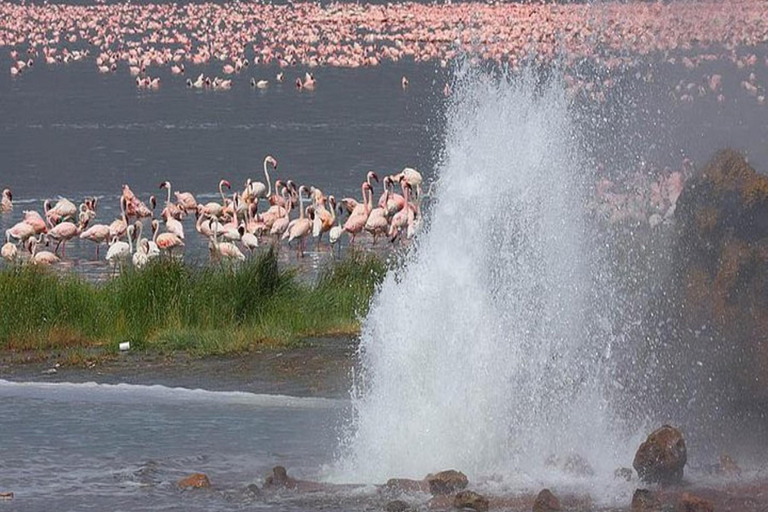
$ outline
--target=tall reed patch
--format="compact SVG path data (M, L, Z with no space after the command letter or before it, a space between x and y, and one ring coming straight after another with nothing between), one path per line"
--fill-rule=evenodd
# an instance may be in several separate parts
M0 349L47 349L78 345L104 345L114 350L119 341L131 341L133 347L163 350L187 350L204 355L248 350L256 345L289 343L306 336L357 332L359 319L367 310L370 297L386 271L384 264L377 256L351 251L347 257L329 264L315 284L301 282L292 270L279 268L275 251L269 250L239 265L196 266L178 261L162 260L153 262L140 272L129 269L107 283L93 284L73 275L60 276L48 270L27 266L0 270Z

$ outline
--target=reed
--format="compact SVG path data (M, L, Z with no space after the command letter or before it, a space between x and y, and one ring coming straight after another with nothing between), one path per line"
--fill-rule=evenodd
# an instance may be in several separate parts
M0 349L21 350L53 350L77 347L103 347L107 352L116 350L119 342L130 341L133 348L166 351L185 350L200 356L248 351L258 346L292 344L305 337L356 333L374 290L386 272L386 265L378 256L352 251L344 258L330 263L313 283L302 281L292 270L279 268L275 251L269 250L239 265L198 266L178 261L155 261L141 271L128 270L106 283L92 283L74 275L58 275L48 270L29 266L0 270Z

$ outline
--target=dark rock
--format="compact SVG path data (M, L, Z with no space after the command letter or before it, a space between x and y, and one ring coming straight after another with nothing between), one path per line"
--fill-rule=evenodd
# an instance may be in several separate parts
M405 512L410 509L409 505L405 501L399 500L394 500L387 503L384 508L385 512Z
M548 489L543 489L537 496L534 502L532 510L534 512L555 512L561 510L558 498Z
M631 504L630 512L661 512L662 508L661 503L654 493L645 489L637 489L633 496Z
M479 512L484 512L488 511L489 505L488 499L481 495L471 490L465 490L456 494L454 498L454 507L460 509L470 509Z
M733 458L726 454L722 454L719 460L718 471L719 474L729 476L741 476L741 470L737 463Z
M429 492L429 485L424 480L415 480L400 478L392 478L386 482L386 488L391 491L411 493L422 492Z
M433 474L429 474L425 479L429 486L429 490L432 495L445 495L465 489L468 484L468 478L462 473L455 470L448 470Z
M208 488L211 486L210 482L208 478L205 474L201 473L195 473L178 481L177 486L182 489L189 489Z
M296 481L287 475L287 470L281 466L274 467L271 475L267 476L264 486L265 489L270 488L285 488L292 489L296 487Z
M258 486L258 485L251 483L253 484L249 484L246 488L246 492L252 495L253 496L259 496L262 494L261 490Z
M594 476L594 471L590 464L582 457L576 454L571 454L566 460L563 466L563 470L567 473L579 476Z
M666 485L681 483L685 465L687 461L686 444L680 431L670 426L666 425L650 434L646 441L639 448L634 459L633 466L642 481L653 483L660 483Z
M675 512L713 512L714 508L709 502L689 493L683 493L676 505Z
M614 477L618 479L622 479L628 482L632 480L634 473L631 468L619 468L614 471Z

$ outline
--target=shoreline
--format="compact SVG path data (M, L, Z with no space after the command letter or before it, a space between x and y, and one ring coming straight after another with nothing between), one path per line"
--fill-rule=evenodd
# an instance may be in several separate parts
M357 336L340 336L309 338L290 346L267 347L232 355L209 355L197 356L185 351L176 351L170 354L146 350L115 353L93 351L91 356L78 363L68 361L68 352L29 351L25 352L0 351L0 380L15 382L52 382L114 384L157 385L214 391L231 391L313 397L341 398L348 396L358 343Z

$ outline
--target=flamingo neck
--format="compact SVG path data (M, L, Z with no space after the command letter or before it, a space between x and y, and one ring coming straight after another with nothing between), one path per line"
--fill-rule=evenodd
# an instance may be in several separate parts
M167 193L166 208L168 208L170 204L171 200L171 186L170 182L167 182L168 186L167 187Z
M268 170L268 162L266 158L263 165L263 168L268 188L267 194L267 198L269 198L272 194L272 188L270 176Z

